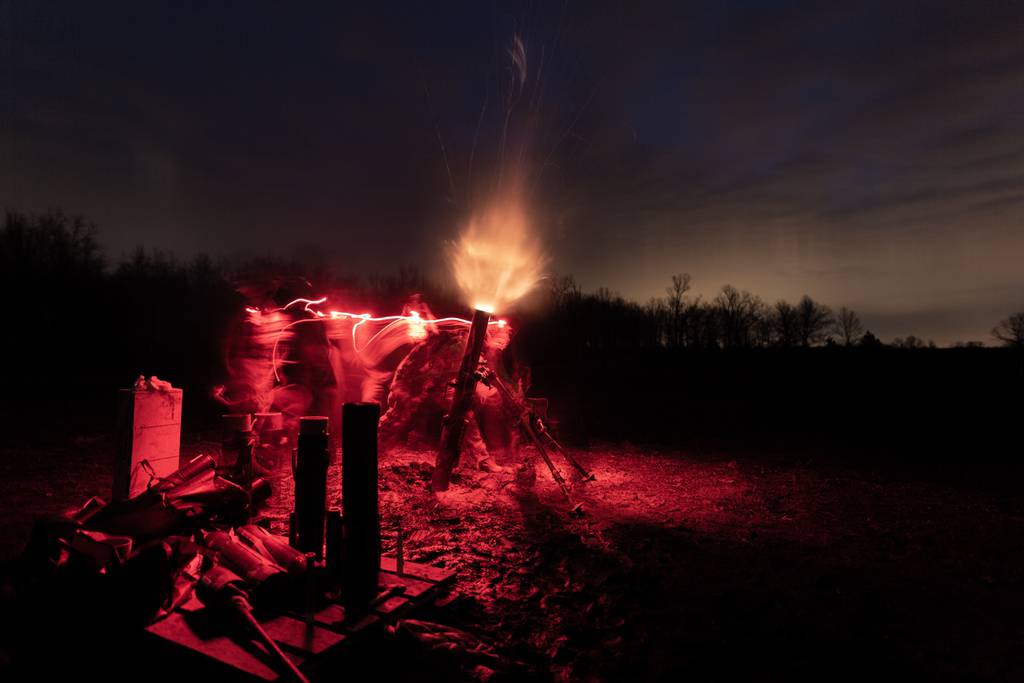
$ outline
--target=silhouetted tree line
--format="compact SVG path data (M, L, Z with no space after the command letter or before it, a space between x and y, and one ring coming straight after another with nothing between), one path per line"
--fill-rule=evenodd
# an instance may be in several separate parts
M693 349L808 348L817 346L880 347L883 343L864 327L857 313L845 306L836 311L806 295L794 303L782 300L769 304L756 295L727 284L711 299L690 295L692 279L688 273L673 275L665 296L652 298L643 306L602 288L591 294L584 293L571 275L554 277L549 281L548 303L544 314L559 328L550 332L556 337L570 335L569 344L598 349L621 347L642 348ZM895 340L893 345L902 348L919 348L929 345L912 336Z
M139 249L120 262L110 263L96 240L96 227L83 218L54 213L36 216L7 212L0 233L0 280L8 298L4 339L5 378L4 409L11 421L48 411L73 421L85 405L113 412L113 387L128 386L138 373L161 375L186 388L190 397L189 416L202 416L199 398L223 378L224 337L248 300L276 301L331 292L353 309L380 312L398 311L416 293L440 316L465 312L453 288L435 283L414 267L403 267L393 274L362 279L342 276L328 268L279 259L255 259L239 265L201 255L183 262L158 251ZM807 348L816 346L879 347L884 345L864 327L856 313L845 307L834 311L806 295L798 301L769 304L752 293L727 285L709 300L692 294L689 274L673 275L664 295L641 305L603 288L591 293L583 292L572 276L551 277L534 295L537 304L512 319L519 329L515 346L526 363L553 361L582 350L611 351ZM998 323L993 337L1008 346L1024 347L1024 313L1017 313ZM894 342L895 347L914 349L929 345L912 335Z
M5 416L16 424L30 426L37 422L77 429L87 427L82 422L94 419L97 428L108 428L116 407L115 387L129 387L139 373L165 377L190 391L190 414L198 418L196 393L207 394L210 380L222 371L221 338L242 300L224 274L224 265L204 256L181 262L163 253L138 249L121 263L109 263L96 240L96 227L84 219L57 213L35 216L7 212L0 233L0 282L8 297L4 342L6 391L2 392Z
M1024 312L1019 312L1011 315L1001 321L992 329L992 335L998 340L1006 346L1012 347L1020 349L1024 349Z

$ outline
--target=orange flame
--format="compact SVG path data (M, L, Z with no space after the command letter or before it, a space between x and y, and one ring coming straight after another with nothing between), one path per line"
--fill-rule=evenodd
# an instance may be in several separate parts
M527 294L542 277L542 270L546 260L539 243L531 233L529 221L519 201L504 201L494 205L488 210L474 217L451 250L451 266L458 285L474 308L493 313L500 310Z

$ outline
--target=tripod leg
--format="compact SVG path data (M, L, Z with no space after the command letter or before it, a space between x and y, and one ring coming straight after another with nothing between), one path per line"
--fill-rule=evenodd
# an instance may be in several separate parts
M563 447L553 438L549 432L545 429L543 433L546 438L553 448L559 452L581 476L584 481L595 481L596 477L593 473L587 470Z
M548 439L555 448L555 450L565 458L575 471L579 472L584 481L596 481L597 477L589 470L585 467L567 451L563 449L562 444L555 440L548 432L544 432Z
M573 513L580 511L581 505L575 503L564 479L552 461L548 453L546 448L532 428L525 423L521 423L522 429L536 447L543 460L567 501L573 506Z

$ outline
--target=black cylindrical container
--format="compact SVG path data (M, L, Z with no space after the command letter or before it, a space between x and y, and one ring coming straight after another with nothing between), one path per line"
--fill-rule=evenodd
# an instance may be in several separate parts
M329 457L328 442L328 418L320 416L301 417L297 448L293 464L295 487L295 504L293 538L293 546L303 552L313 552L318 559L323 557L326 504L326 486Z
M377 432L380 410L378 403L346 403L342 410L342 513L345 536L344 551L341 565L342 593L345 604L354 607L365 606L375 598L378 592L378 574L380 566L380 530L378 506L378 453Z
M327 511L326 524L325 557L326 572L334 579L340 578L343 554L344 534L341 511L335 507Z

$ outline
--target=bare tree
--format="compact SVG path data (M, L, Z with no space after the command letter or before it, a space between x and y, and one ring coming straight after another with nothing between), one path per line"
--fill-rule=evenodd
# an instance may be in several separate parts
M655 334L660 346L671 346L671 322L668 311L668 307L665 299L658 297L651 297L644 309L647 317L652 323L655 329Z
M696 297L688 302L684 312L684 345L690 348L716 348L718 344L718 332L719 326L717 314L712 306L702 301L700 297Z
M746 291L741 291L730 285L725 285L720 292L712 302L718 314L721 327L721 343L723 347L747 347L752 346L756 339L756 326L759 315L764 308L763 302L757 297Z
M773 309L761 300L757 299L753 329L755 345L761 347L767 347L772 345L775 340L775 325L773 313Z
M826 306L816 302L805 294L796 307L800 344L806 348L823 342L827 332L833 323L833 317L830 309Z
M998 323L992 330L992 336L999 341L1005 346L1017 348L1024 348L1024 312L1018 312L1012 314Z
M572 274L562 276L555 275L550 278L549 283L550 296L555 307L561 307L573 301L578 301L582 295L581 289Z
M779 300L775 305L772 318L775 334L776 343L780 346L788 348L796 346L799 342L799 328L796 307L783 300Z
M672 285L666 289L669 305L677 307L681 309L683 305L685 295L691 288L691 277L689 273L683 273L681 274L676 274L671 277Z
M840 308L833 324L833 331L843 343L847 347L853 346L859 339L863 332L863 327L858 315L854 311L849 309L844 306Z
M682 346L685 338L686 318L686 304L685 295L691 288L691 277L689 273L674 274L671 279L672 285L666 288L667 298L665 302L668 319L668 345L676 347Z

